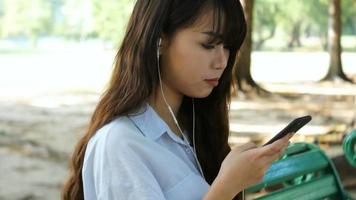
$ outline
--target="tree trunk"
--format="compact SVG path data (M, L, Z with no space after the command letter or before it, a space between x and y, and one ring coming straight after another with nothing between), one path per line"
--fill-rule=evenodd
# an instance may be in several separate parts
M342 50L341 43L341 32L342 34L341 25L341 0L329 0L329 17L328 40L328 49L330 57L329 68L329 70L326 76L323 80L330 80L332 81L338 78L340 78L347 81L351 81L349 78L348 79L342 69L341 54Z
M300 38L301 27L302 21L297 21L293 26L291 34L291 38L289 43L288 44L288 48L292 48L296 46L299 47L301 47L301 43Z
M328 34L324 32L320 32L319 34L321 39L321 44L324 51L328 51Z
M247 32L246 37L237 57L237 61L234 73L237 80L237 88L243 92L247 92L252 90L255 89L258 91L262 90L261 89L258 85L253 79L251 75L251 69L250 71L251 63L252 40L252 32L253 16L253 12L254 0L242 0L242 4L244 9L247 26Z
M273 28L268 31L270 31L268 36L263 36L262 31L261 31L258 33L259 37L258 36L258 41L255 42L254 46L256 50L261 50L264 43L268 40L274 37L276 29L276 27L273 27Z

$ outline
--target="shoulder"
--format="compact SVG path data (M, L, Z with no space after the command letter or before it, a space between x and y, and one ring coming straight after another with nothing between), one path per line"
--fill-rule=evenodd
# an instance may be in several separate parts
M95 133L89 141L87 148L90 149L101 149L107 151L114 151L120 149L121 151L126 148L130 146L135 146L139 143L145 142L145 138L139 130L128 117L122 116L112 121L101 128Z
M137 128L129 118L125 116L124 116L117 118L104 126L98 130L95 134L93 138L100 138L107 137L111 139L118 139L125 138L129 139L143 136Z

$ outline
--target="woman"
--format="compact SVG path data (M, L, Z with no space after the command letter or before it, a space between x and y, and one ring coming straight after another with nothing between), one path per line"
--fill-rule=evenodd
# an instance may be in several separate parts
M265 171L272 162L279 157L281 152L288 144L288 136L270 145L258 148L252 142L231 150L228 144L229 125L228 116L228 106L230 99L231 73L237 53L245 37L246 27L242 8L239 0L137 0L124 38L116 57L115 68L109 85L97 106L90 122L88 131L79 142L72 157L71 174L63 189L63 199L213 199L232 199L245 188L260 181Z

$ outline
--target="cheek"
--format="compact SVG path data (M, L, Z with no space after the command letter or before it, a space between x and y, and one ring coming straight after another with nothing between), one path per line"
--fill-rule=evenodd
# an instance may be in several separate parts
M200 57L199 53L195 50L191 48L185 48L181 50L180 49L176 49L169 57L169 66L168 64L169 69L172 73L172 74L175 78L184 79L188 79L185 81L193 81L199 77L200 78L202 77L203 69L205 65L204 60L200 59Z
M182 80L182 83L185 83L185 87L188 87L193 88L199 86L199 84L202 84L207 73L207 67L206 61L201 59L196 56L189 56L191 57L186 57L180 61L182 65L178 65L179 69L177 69L179 75Z
M211 92L213 88L207 84L204 80L207 73L206 67L206 64L202 61L193 56L191 59L187 59L188 57L184 59L179 60L180 65L177 65L175 69L174 79L172 79L172 85L181 93L187 96L199 98L207 97Z
M201 98L208 96L211 92L213 88L208 85L204 80L208 74L209 63L209 55L203 50L198 47L192 46L181 48L176 47L167 55L167 59L165 63L165 78L167 83L181 93L187 96Z
M193 46L194 47L186 48L178 53L177 51L177 56L176 63L177 63L176 67L183 73L188 77L196 77L203 78L205 72L206 74L208 69L209 63L208 65L209 60L209 56L202 50L198 48Z

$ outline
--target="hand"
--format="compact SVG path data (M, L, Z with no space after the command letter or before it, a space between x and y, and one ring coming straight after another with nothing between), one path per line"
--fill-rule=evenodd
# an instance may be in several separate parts
M224 192L227 192L233 198L237 193L246 188L261 181L265 173L272 163L272 162L276 160L282 155L284 150L289 144L289 140L292 136L292 134L289 134L284 137L278 140L271 144L262 147L258 147L253 143L248 143L233 149L231 151L226 157L222 163L219 173L216 179L213 184L219 184L220 188L224 188Z

